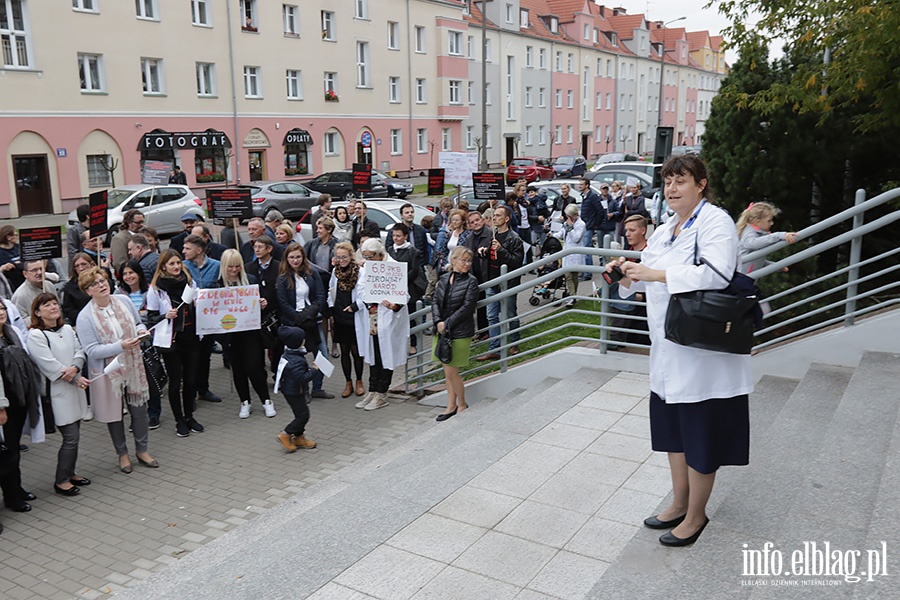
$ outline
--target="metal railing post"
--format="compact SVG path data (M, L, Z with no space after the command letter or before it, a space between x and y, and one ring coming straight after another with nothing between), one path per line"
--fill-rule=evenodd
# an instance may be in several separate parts
M499 301L500 314L499 317L501 324L500 349L501 363L501 373L506 372L507 368L507 348L509 323L507 321L508 317L507 302L507 297ZM500 276L503 277L508 273L508 268L506 264L500 266ZM500 285L500 293L505 292L509 287L508 279Z
M601 310L600 323L600 344L599 349L601 354L606 354L609 343L609 337L610 333L608 329L609 323L609 319L606 315L609 311L609 286L602 283L597 287L601 294L600 301ZM611 236L608 234L603 237L603 246L606 250L611 248ZM601 266L605 265L604 261L605 257L600 257Z
M417 381L421 384L424 366L425 362L424 357L424 329L423 331L415 334L416 338L416 348L418 349L416 359L416 374L418 378ZM423 300L417 300L415 307L415 313L424 308ZM420 389L417 393L417 397L420 398L424 396L424 390ZM428 317L427 314L423 319L425 323L427 323Z
M847 301L845 305L845 315L844 326L847 327L854 325L854 318L853 314L856 309L856 302L855 298L858 292L858 287L856 282L859 277L859 270L858 265L861 259L862 241L862 235L852 238L849 261L849 265L852 267L848 273ZM853 217L852 226L852 230L855 231L862 227L864 223L864 212L860 212ZM858 189L855 195L855 206L860 206L865 200L866 194L864 189Z

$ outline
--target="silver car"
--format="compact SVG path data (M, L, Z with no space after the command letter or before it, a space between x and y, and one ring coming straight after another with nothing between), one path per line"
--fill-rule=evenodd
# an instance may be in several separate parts
M281 212L283 216L291 219L301 217L316 205L320 192L311 190L303 185L292 181L256 181L251 184L238 186L251 190L254 216L263 217L270 212L276 210Z

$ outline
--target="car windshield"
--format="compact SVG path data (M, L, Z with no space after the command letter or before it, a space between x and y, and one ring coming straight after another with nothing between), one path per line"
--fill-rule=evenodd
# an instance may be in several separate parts
M260 192L261 188L257 186L241 185L240 188L247 189L251 190L251 194L256 194Z
M136 193L136 190L120 189L110 189L107 196L108 202L108 207L113 208L119 206L129 197Z
M554 164L559 165L569 165L574 163L574 157L568 156L562 156L564 157L559 157L555 160Z
M513 166L532 166L534 162L532 159L514 159L511 164Z

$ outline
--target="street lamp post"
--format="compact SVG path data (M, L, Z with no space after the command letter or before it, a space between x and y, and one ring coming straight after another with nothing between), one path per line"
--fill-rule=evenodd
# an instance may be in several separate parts
M661 27L661 35L662 37L660 55L659 94L658 121L658 130L663 124L664 83L664 68L665 46L665 38L664 29L670 24L687 19L683 15L682 17L666 22Z

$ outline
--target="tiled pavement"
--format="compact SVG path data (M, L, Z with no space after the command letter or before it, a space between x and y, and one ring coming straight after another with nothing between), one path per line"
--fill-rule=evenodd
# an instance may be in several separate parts
M0 510L0 520L5 528L0 538L0 564L4 565L0 586L0 599L47 599L96 598L143 579L291 497L294 493L323 479L432 420L436 410L405 402L372 412L353 409L357 397L339 398L339 370L325 386L338 397L333 400L313 400L308 435L320 444L317 449L288 454L274 437L291 419L290 409L281 396L273 396L279 415L267 419L257 401L250 419L238 420L238 402L231 386L230 373L221 367L221 358L213 355L212 388L225 399L220 405L200 401L196 416L207 431L178 439L165 398L162 427L150 433L150 452L160 461L161 469L149 469L135 462L132 475L121 474L105 425L96 422L84 423L79 453L78 473L93 480L78 497L70 498L53 494L52 483L60 437L54 434L22 455L23 484L38 496L29 514ZM129 448L133 454L133 440L129 439Z

